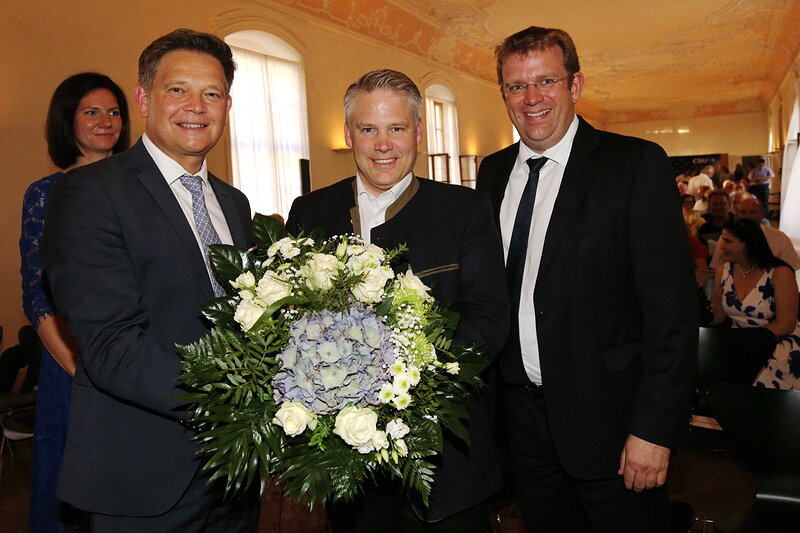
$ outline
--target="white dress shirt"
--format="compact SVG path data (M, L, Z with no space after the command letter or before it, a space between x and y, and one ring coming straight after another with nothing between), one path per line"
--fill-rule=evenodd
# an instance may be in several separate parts
M541 368L539 360L538 343L533 296L545 237L579 123L575 116L564 137L555 145L539 155L522 142L519 143L519 153L509 178L500 211L500 222L504 252L507 257L517 210L529 173L529 167L526 162L530 157L545 157L549 159L540 171L533 212L520 296L519 316L519 326L520 344L524 368L529 379L536 384L542 384Z
M198 233L192 209L192 200L191 193L180 181L180 177L190 173L178 163L163 152L149 139L145 133L142 137L142 142L175 196L192 230L198 245L207 263L209 259L206 255L204 246ZM221 207L208 181L208 174L206 161L204 159L199 173L193 174L201 178L203 185L203 193L207 209L213 225L222 243L232 245L233 240Z
M388 190L376 197L365 188L359 174L356 179L357 187L361 236L367 244L371 243L371 230L385 222L386 210L405 190L409 185L413 177L413 173L408 173L405 177Z

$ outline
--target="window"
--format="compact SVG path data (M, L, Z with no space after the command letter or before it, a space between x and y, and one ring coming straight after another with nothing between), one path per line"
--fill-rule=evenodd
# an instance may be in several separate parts
M425 90L428 140L429 177L434 180L458 184L462 183L460 169L458 127L454 96L451 91L441 85L431 85Z
M275 36L259 31L242 31L231 34L225 39L232 49L237 68L231 92L233 103L230 118L232 171L234 184L247 195L254 211L265 214L278 213L287 216L293 200L302 193L300 160L309 158L308 126L303 66L300 55L288 44Z
M787 143L784 149L783 166L781 178L781 188L782 192L780 209L781 213L797 213L800 208L800 150L797 143L800 139L800 106L797 99L795 99L787 133ZM794 239L800 238L800 221L797 216L782 216L780 220L780 229L790 237ZM800 270L797 277L800 278Z

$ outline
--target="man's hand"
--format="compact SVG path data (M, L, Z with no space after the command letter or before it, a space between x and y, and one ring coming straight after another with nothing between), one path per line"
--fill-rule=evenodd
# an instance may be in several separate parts
M623 476L626 489L633 489L636 493L647 489L664 486L666 479L670 453L670 449L646 441L633 435L629 435L626 442L620 458L620 466L618 474Z

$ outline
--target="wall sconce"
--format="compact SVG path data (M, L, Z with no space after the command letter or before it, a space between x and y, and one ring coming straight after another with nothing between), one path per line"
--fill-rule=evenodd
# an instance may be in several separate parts
M343 154L352 152L352 148L346 146L344 147L337 147L331 148L334 152Z

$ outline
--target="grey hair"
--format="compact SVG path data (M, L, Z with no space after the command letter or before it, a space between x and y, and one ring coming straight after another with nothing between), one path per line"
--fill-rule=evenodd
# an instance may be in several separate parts
M354 83L347 88L343 100L346 123L350 126L355 108L355 101L360 93L370 93L382 89L386 89L406 95L411 106L412 114L416 126L420 123L422 115L422 97L417 85L406 75L398 71L388 69L372 70L364 74Z

